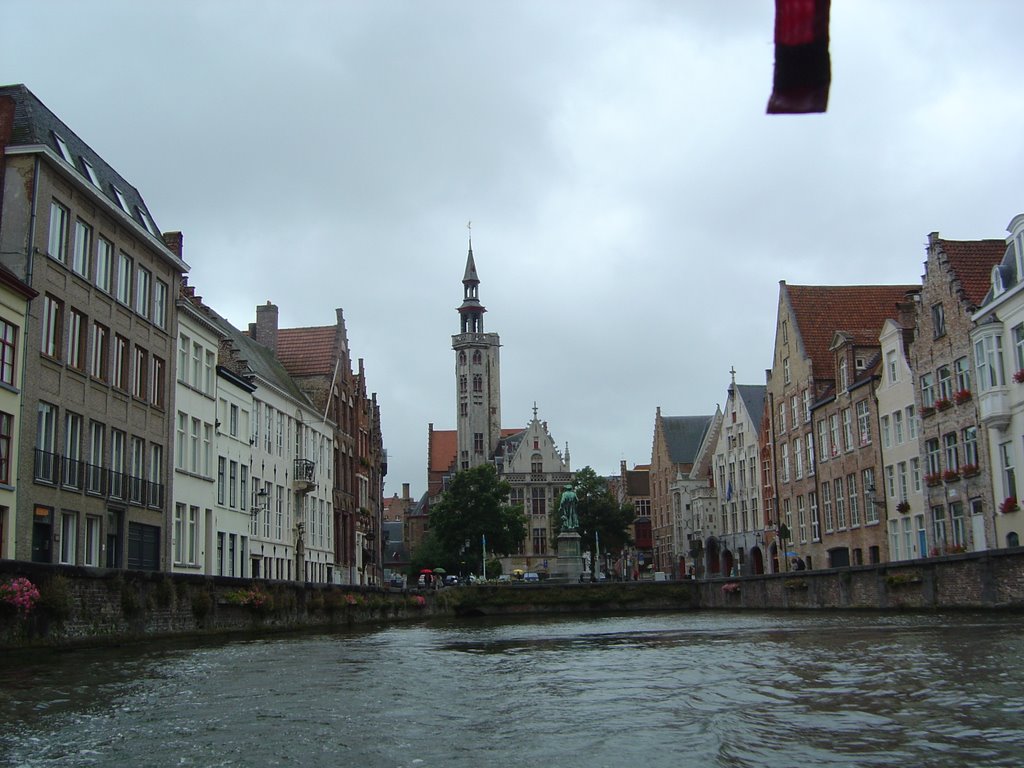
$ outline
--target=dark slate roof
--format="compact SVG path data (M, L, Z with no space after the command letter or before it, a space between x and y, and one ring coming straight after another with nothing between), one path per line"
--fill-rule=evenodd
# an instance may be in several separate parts
M946 255L950 268L959 282L963 291L964 297L972 308L981 306L991 288L991 276L992 268L1001 262L1006 263L1005 255L1009 254L1011 262L1013 251L1004 239L989 239L969 241L948 240L935 237L933 241Z
M856 346L878 346L878 337L885 320L898 317L897 304L905 301L907 294L919 290L919 286L908 285L832 286L787 285L783 280L781 288L788 296L804 351L811 360L814 379L835 379L834 357L830 350L835 332L840 330L847 334Z
M23 84L0 86L0 96L10 96L14 102L15 109L10 146L15 147L44 146L50 149L61 162L67 163L54 135L59 134L69 149L74 168L86 181L94 189L83 161L89 162L100 184L100 191L118 211L123 211L114 192L114 185L122 192L129 209L129 215L135 223L148 231L145 221L139 214L139 209L145 211L157 233L153 236L163 246L160 230L137 188L123 177L48 108Z
M695 461L705 434L713 422L713 415L700 416L662 417L662 428L671 461L675 464L691 464Z
M649 469L640 470L636 469L626 471L626 494L631 497L650 497L650 473Z
M250 371L257 376L301 403L312 407L312 403L295 382L281 363L269 348L257 342L231 324L212 309L206 308L210 318L224 336L228 338L237 351L240 358L245 360Z
M766 385L736 385L736 389L740 400L742 401L756 431L760 431L763 416L767 387Z

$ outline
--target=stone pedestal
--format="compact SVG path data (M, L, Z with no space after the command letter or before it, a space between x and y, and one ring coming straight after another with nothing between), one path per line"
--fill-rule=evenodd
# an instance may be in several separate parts
M557 559L555 567L549 579L562 583L577 583L583 570L580 554L581 550L581 537L576 531L568 532L562 531L557 538Z

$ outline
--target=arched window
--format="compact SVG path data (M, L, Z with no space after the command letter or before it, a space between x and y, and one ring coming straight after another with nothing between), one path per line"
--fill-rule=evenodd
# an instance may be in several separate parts
M466 375L461 375L459 378L459 388L461 393L465 393L467 390L467 385L468 381Z
M473 374L473 392L483 392L483 378L481 374Z
M1017 532L1011 532L1006 535L1007 547L1014 548L1020 546L1019 540L1019 536Z
M458 362L460 366L464 366L466 363L466 355L464 351L460 351L458 357Z
M480 365L482 362L482 355L480 350L474 350L472 357L472 363L475 365Z

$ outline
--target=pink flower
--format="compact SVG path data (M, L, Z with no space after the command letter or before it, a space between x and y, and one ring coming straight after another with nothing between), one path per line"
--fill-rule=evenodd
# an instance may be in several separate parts
M28 614L40 597L39 589L28 579L24 577L19 577L0 585L0 600L14 607L23 614Z

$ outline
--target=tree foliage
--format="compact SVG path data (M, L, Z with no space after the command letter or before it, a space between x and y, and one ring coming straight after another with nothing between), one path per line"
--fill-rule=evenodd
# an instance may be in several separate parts
M482 537L486 536L488 555L508 554L516 551L525 538L527 529L526 519L521 507L508 505L507 501L511 488L508 483L499 479L494 467L488 463L456 473L437 504L429 512L430 530L448 561L453 564L463 561L480 564L482 556Z
M587 466L578 471L575 476L574 487L577 498L577 509L579 520L579 532L584 549L593 548L595 541L595 531L599 537L601 552L620 552L624 546L633 543L628 532L635 516L632 505L620 505L609 489L606 480L597 474L591 467Z

